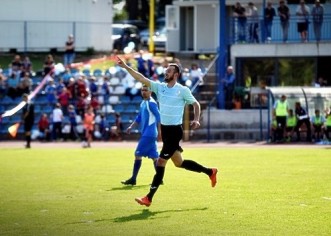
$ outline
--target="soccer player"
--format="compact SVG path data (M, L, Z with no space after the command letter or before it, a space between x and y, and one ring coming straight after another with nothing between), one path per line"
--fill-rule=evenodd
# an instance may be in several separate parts
M136 202L142 205L149 207L152 203L153 197L162 181L164 176L165 168L168 160L171 159L175 165L175 166L196 172L203 172L210 178L212 187L215 187L217 180L216 176L218 171L217 168L208 168L203 166L192 160L183 160L181 153L183 150L179 144L183 134L182 124L183 120L184 108L186 104L192 104L194 111L194 119L191 123L192 130L200 127L199 117L200 119L200 105L188 88L176 82L180 76L180 68L177 64L171 63L166 70L164 82L153 81L147 78L126 64L122 59L118 57L117 65L127 70L130 75L135 79L148 86L157 96L160 108L161 124L161 131L163 146L157 162L156 173L154 176L149 193L143 197L135 198Z
M84 114L84 119L85 137L87 142L87 146L86 147L91 147L92 138L94 127L94 118L95 116L93 112L93 107L91 106L89 106L87 110L87 113ZM83 146L84 148L85 146L85 145Z
M160 139L161 132L160 119L160 115L156 101L151 97L152 93L147 85L143 85L141 92L143 99L140 105L140 109L139 113L132 124L126 129L127 133L130 133L132 128L140 124L141 137L138 143L138 145L135 151L135 158L132 175L128 180L122 182L122 184L127 185L136 185L136 179L140 169L142 161L142 157L147 157L153 160L154 166L156 170L157 159L159 155L157 149L157 142L158 136Z

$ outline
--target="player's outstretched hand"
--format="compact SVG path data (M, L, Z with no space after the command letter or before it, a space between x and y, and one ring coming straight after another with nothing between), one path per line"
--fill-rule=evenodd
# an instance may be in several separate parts
M200 126L200 122L196 120L191 121L191 124L190 124L193 130L199 128Z
M125 68L126 64L121 58L117 56L117 65L123 68Z

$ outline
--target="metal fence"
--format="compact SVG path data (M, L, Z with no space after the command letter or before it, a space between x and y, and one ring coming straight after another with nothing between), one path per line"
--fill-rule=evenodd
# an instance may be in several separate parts
M271 41L266 41L265 28L265 23L262 17L259 18L258 29L257 28L259 43L264 43L268 42L277 43L283 43L283 32L280 20L278 16L275 16L272 23L271 37ZM228 44L245 43L252 43L249 37L250 33L250 27L249 26L251 22L248 17L246 23L244 32L245 36L245 40L240 39L239 23L237 17L230 17L228 24L229 31ZM297 24L298 16L291 16L289 21L288 36L287 42L290 43L301 42L300 34L297 29ZM324 20L321 27L321 42L326 41L331 41L331 14L324 15ZM311 16L310 15L308 26L308 41L316 41L314 30L314 24Z

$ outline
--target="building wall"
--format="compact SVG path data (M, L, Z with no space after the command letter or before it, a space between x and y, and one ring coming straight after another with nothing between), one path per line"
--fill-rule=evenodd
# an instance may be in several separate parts
M112 46L111 39L112 7L112 0L47 0L1 0L0 17L0 30L2 33L0 39L0 51L7 51L10 49L16 49L19 51L47 51L54 47L60 51L64 49L65 42L69 34L75 34L76 49L79 51L92 47L96 50L110 50Z

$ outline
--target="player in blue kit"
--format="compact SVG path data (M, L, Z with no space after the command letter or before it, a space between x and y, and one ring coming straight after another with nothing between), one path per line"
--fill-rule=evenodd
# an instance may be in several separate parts
M132 124L127 128L127 132L130 133L132 128L140 124L141 137L138 143L137 147L135 151L135 158L132 175L128 180L120 182L125 185L136 185L136 179L140 169L142 161L142 157L147 157L153 160L154 167L156 168L157 159L159 155L157 149L157 139L160 138L161 133L160 126L160 115L158 107L156 102L151 96L152 93L149 88L145 85L142 86L141 92L143 99L140 105L139 113Z
M170 158L175 165L175 166L199 173L202 172L209 176L211 182L211 186L215 188L217 181L217 168L207 168L192 160L183 160L181 153L183 151L180 145L179 145L183 135L183 130L182 126L183 120L184 108L186 104L190 104L193 106L194 118L191 124L192 129L196 129L200 127L200 104L194 97L188 87L183 86L177 82L177 81L180 76L180 69L177 64L171 63L166 70L164 82L153 81L147 78L126 64L122 59L118 57L117 64L128 71L131 76L138 81L148 86L156 95L159 103L161 122L161 131L163 146L157 162L156 173L154 176L149 193L143 197L135 198L136 202L142 205L149 207L156 192L163 179L167 162Z

